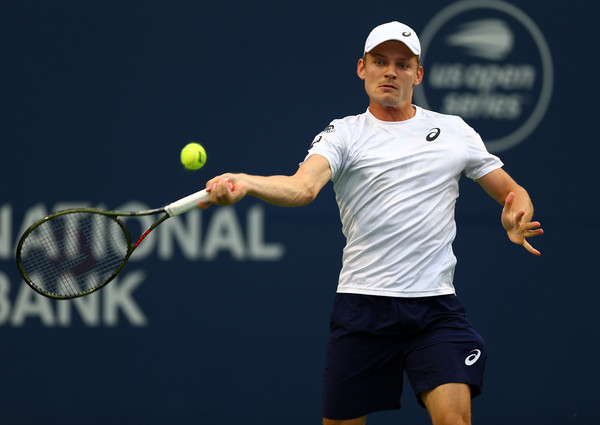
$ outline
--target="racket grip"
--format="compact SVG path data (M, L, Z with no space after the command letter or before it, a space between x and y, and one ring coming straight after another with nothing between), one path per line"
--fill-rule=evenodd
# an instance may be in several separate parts
M179 215L197 207L199 201L208 202L210 198L209 193L205 189L195 193L178 200L164 207L164 210L171 216Z

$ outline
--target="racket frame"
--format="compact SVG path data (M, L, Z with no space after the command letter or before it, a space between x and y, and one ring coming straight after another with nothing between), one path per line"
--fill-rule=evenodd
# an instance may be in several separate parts
M135 250L144 239L159 225L171 216L163 208L134 212L112 211L90 208L72 208L53 213L37 221L26 230L21 237L18 243L16 251L16 261L18 270L26 283L36 292L49 298L61 300L64 299L71 299L88 295L104 287L116 277L121 271ZM32 281L24 268L21 257L24 242L31 233L37 228L50 220L66 215L78 213L89 214L100 214L108 217L117 223L120 227L126 239L127 249L125 254L118 267L106 278L99 284L88 290L71 295L59 295L45 290ZM165 215L158 219L146 230L141 235L134 244L129 230L120 217L136 217L154 215L160 214L165 212Z
M139 245L153 230L170 217L184 213L196 207L199 201L209 202L209 193L204 189L187 196L160 208L134 212L112 211L93 208L75 208L58 211L51 214L37 221L26 230L21 237L18 243L16 251L16 261L18 270L26 283L36 292L47 297L60 300L77 298L88 295L104 287L116 277L121 271L135 250ZM127 251L120 264L111 275L94 288L71 295L57 295L44 290L34 283L25 271L22 263L21 254L24 242L31 233L38 227L50 220L60 216L77 213L101 214L109 217L118 223L126 237L127 243ZM124 223L119 217L137 217L161 214L161 212L166 214L155 221L150 227L141 234L135 243L132 243L132 239L129 230Z

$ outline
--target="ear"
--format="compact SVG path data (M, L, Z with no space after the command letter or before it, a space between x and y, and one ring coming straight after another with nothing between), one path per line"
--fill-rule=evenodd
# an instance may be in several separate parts
M418 85L422 82L423 78L424 71L422 66L419 66L415 80L413 84L413 87Z
M362 58L360 59L359 60L357 66L357 74L360 79L365 80L365 66L364 59Z

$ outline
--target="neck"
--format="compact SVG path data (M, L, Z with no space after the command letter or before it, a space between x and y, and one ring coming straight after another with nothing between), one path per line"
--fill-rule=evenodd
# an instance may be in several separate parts
M414 117L416 113L416 109L409 103L408 105L398 108L385 106L372 101L371 101L369 106L369 110L373 116L382 121L402 121L410 119Z

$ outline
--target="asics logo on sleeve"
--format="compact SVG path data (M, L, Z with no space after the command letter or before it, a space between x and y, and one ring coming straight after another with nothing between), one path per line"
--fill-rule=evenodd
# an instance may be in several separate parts
M322 138L322 136L319 136L315 138L311 144L310 148L311 148L316 144L320 142Z
M465 359L465 363L467 366L471 366L477 362L481 355L481 351L479 349L475 349L471 351L469 356Z

